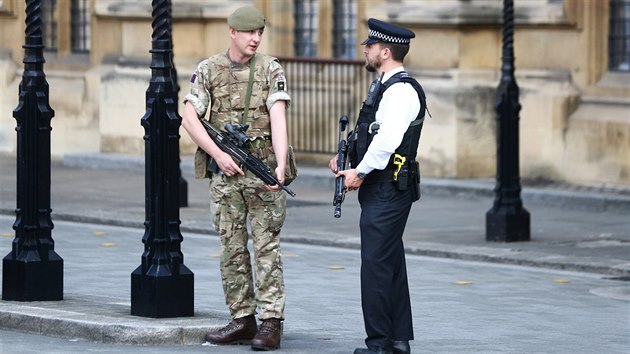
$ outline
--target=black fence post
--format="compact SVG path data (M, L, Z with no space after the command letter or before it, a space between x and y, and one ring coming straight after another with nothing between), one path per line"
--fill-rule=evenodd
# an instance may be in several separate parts
M523 206L521 198L521 190L519 166L519 112L521 108L519 101L519 89L515 77L513 38L514 30L514 11L513 0L503 0L503 27L502 70L501 81L497 91L496 101L497 119L497 167L496 184L494 189L495 197L493 206L486 214L486 241L511 242L530 240L530 214Z
M24 70L22 80L19 87L19 105L12 113L17 122L17 195L16 220L13 227L16 232L11 251L3 260L3 274L2 299L18 301L46 301L63 299L63 260L54 250L52 235L53 224L51 218L50 198L51 194L51 121L55 112L49 105L48 85L43 69L44 60L43 53L42 22L41 0L26 0L26 17Z
M158 318L194 316L194 275L183 263L183 254L180 248L183 238L180 231L179 206L179 129L182 119L177 113L177 101L172 74L172 48L170 32L170 0L152 0L153 29L152 44L151 81L146 93L146 112L140 121L145 130L145 169L146 209L145 232L143 237L144 249L141 259L141 265L131 273L131 315Z

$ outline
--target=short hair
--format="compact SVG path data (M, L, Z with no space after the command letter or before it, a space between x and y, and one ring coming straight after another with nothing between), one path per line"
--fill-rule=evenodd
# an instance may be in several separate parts
M379 43L382 47L390 49L391 54L392 52L392 57L395 61L402 62L407 54L409 50L410 46L405 44L390 43L384 42L379 42Z

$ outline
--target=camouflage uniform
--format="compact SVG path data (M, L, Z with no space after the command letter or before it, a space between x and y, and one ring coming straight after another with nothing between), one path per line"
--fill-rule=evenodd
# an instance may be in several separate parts
M221 173L208 174L206 166L208 157L206 153L199 149L195 157L195 172L197 178L211 177L210 191L214 204L214 226L220 236L222 245L221 272L226 302L234 319L255 314L257 306L260 310L260 319L284 318L285 297L279 235L286 216L286 197L283 191L269 191L264 187L264 183L249 171L245 171L245 176L238 175L229 177ZM249 65L231 62L227 53L213 56L201 62L192 76L190 93L184 98L191 103L200 117L205 117L215 128L223 130L226 123L240 123L249 124L248 135L253 138L251 152L274 170L277 165L271 142L271 131L269 109L278 100L290 101L282 68L276 58L259 54L255 55L255 69L248 117L243 120L243 115L249 77ZM256 283L254 287L250 255L247 246L248 239L247 220L250 225L254 248L255 274Z

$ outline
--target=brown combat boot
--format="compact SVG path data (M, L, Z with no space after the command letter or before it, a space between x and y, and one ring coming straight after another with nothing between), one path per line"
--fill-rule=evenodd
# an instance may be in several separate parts
M279 348L280 346L282 334L282 325L281 320L274 318L269 318L271 319L264 320L259 327L258 331L256 335L252 341L252 349L257 350L274 350Z
M252 339L256 335L257 329L256 318L252 315L232 320L228 325L218 330L206 334L205 339L208 342L221 345L238 344L250 344Z

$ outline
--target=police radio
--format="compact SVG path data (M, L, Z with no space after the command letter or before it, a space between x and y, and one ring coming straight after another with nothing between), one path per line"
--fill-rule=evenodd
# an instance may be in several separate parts
M379 77L379 78L374 80L371 84L369 88L367 97L365 101L364 100L364 104L368 106L373 107L375 102L378 97L380 92L381 83L382 77L383 79L384 71Z

